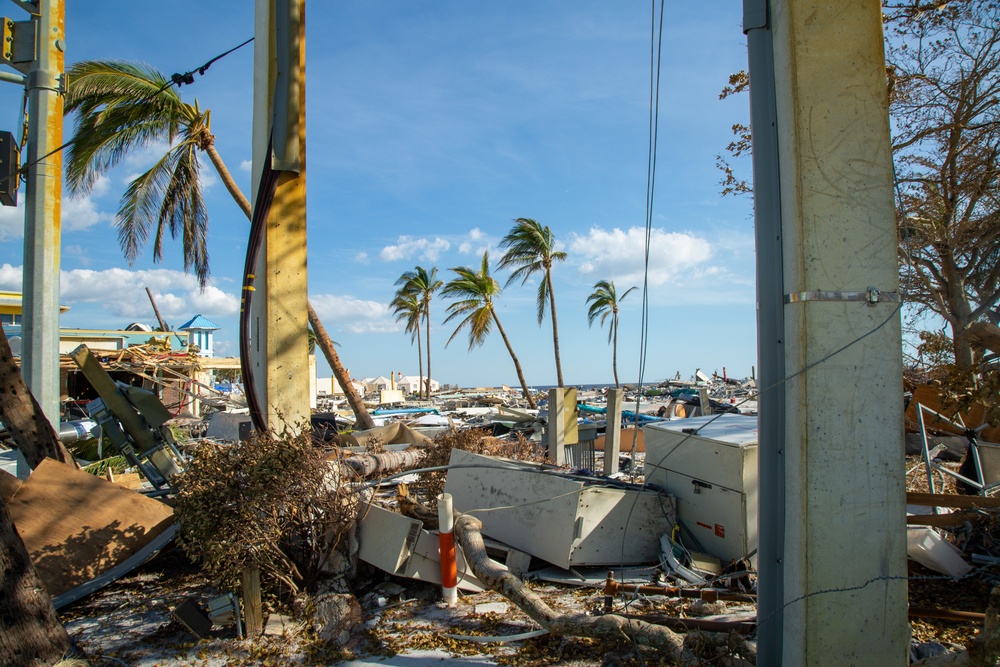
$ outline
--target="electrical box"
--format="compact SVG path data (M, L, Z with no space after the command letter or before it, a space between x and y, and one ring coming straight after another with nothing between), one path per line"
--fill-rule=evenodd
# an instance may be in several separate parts
M0 204L7 206L17 206L17 194L19 183L19 146L12 133L7 131L0 131Z
M725 414L674 420L645 425L644 430L646 453L644 466L647 482L663 487L676 498L678 520L682 527L681 539L691 550L703 552L725 560L748 558L757 548L758 480L758 428L756 416Z
M36 31L36 24L35 20L15 21L6 17L0 17L0 63L11 67L24 74L28 73L35 57Z

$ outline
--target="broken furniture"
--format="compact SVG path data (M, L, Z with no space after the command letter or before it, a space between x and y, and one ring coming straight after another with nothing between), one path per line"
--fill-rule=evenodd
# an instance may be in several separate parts
M182 459L169 428L164 425L172 416L152 391L115 382L85 345L81 345L72 352L71 356L100 397L87 404L87 410L113 445L131 465L137 467L156 489L169 485L170 478L181 470L177 462Z
M359 559L392 574L436 584L441 584L440 552L438 534L424 529L419 520L404 516L376 505L364 509L358 526ZM460 550L457 554L458 588L465 591L480 592L488 589L470 571ZM531 557L509 548L506 559L508 568L519 575L526 571Z
M983 496L989 495L1000 488L1000 445L978 441L978 433L989 426L984 423L975 428L967 428L960 414L953 420L918 402L915 407L921 440L921 452L928 478L928 486L931 493L936 493L933 471L937 471L955 478L957 485L966 487ZM967 459L957 473L938 461L936 457L939 448L930 451L927 435L927 426L928 418L933 418L934 427L945 426L947 430L957 429L968 439ZM975 479L969 478L970 473L974 475Z
M736 414L723 414L644 425L646 454L644 465L647 482L663 488L676 499L678 520L682 528L681 538L689 547L725 560L750 558L756 550L758 541L757 458L758 429L756 417Z
M453 495L455 512L473 515L482 522L483 535L566 569L576 566L597 565L615 566L659 563L659 536L672 530L676 517L673 499L653 490L608 485L604 480L569 476L548 466L479 455L452 449L445 492Z

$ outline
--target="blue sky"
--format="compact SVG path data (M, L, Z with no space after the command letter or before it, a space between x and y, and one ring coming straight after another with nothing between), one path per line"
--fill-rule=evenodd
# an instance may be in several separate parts
M650 5L643 2L344 1L307 4L307 164L310 298L354 377L417 372L416 350L388 310L398 276L417 265L436 267L445 281L455 266L478 266L484 249L499 258L498 242L518 217L531 217L550 227L569 257L553 271L565 381L571 384L612 382L607 331L586 325L586 298L597 280L613 278L620 292L642 282L649 105ZM730 73L746 66L740 2L670 4L665 24L657 168L650 267L649 345L645 380L726 369L731 376L748 376L755 361L753 222L750 201L721 196L715 158L730 140L730 125L747 119L747 99L717 99ZM216 351L235 355L240 277L249 225L206 161L203 168L210 219L211 285L203 293L183 270L179 242L167 245L165 262L153 265L150 252L131 266L121 257L113 219L128 180L152 164L156 150L134 157L100 182L88 197L63 200L62 302L72 309L61 317L63 327L100 328L155 321L143 288L150 287L166 320L175 327L199 312L220 325ZM148 63L168 74L192 69L253 35L253 2L171 2L169 15L133 1L67 2L67 64L86 59L125 59ZM246 193L250 190L252 50L249 46L215 63L180 95L211 109L216 146ZM453 326L443 324L447 300L432 301L433 377L443 383L468 386L517 383L512 364L498 336L469 353L464 333L445 349ZM509 285L497 302L498 312L531 385L555 384L550 323L536 324L535 283ZM0 289L20 289L23 248L23 209L0 209ZM619 372L624 383L637 379L642 296L637 290L622 303ZM20 133L21 89L0 83L0 128Z

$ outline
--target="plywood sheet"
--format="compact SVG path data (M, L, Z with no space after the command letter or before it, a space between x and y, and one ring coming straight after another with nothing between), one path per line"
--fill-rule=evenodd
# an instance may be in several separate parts
M45 459L28 478L8 505L12 519L28 550L38 573L53 598L100 575L132 556L173 523L172 509L167 505L51 459Z

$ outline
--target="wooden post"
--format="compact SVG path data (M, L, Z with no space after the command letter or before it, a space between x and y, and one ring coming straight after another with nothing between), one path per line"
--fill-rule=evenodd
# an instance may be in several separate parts
M246 629L246 636L252 640L261 634L263 630L262 604L260 586L260 568L245 568L242 573L244 618Z

